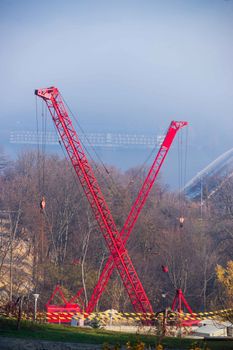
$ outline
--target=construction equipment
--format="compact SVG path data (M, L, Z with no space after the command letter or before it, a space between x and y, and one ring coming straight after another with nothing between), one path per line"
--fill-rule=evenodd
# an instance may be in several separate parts
M122 230L122 234L119 233L116 226L110 211L98 184L93 171L84 152L78 137L74 129L61 96L57 88L52 87L36 90L35 93L37 96L42 98L46 103L59 134L61 138L77 175L83 188L85 194L90 204L110 252L111 265L116 266L123 282L135 311L143 313L149 312L153 312L152 307L133 265L125 245L129 235L134 224L146 199L153 182L150 177L154 175L153 168L149 174L142 188L141 192L132 209L125 226L126 230ZM175 136L177 129L173 126L172 128L174 136L172 137L172 132L168 139ZM186 122L175 122L181 127L187 124ZM159 157L163 157L166 152L165 148ZM101 291L104 289L101 286Z
M70 323L71 318L74 314L82 312L83 306L82 304L82 308L78 303L75 303L76 299L78 299L82 293L83 292L83 288L82 288L78 291L74 297L72 297L68 302L65 297L61 288L58 284L54 290L50 298L46 304L46 317L48 322L51 323ZM59 294L64 304L61 305L51 304L56 294Z
M56 127L77 175L83 188L85 194L90 204L110 252L113 258L135 311L144 313L153 311L149 300L146 294L127 251L123 243L112 216L96 179L93 171L84 152L78 137L74 129L61 96L57 88L53 87L34 91L36 95L44 99L50 112Z
M139 192L128 216L125 223L123 228L120 234L124 244L127 242L140 213L143 207L157 177L159 173L161 167L165 159L173 141L176 134L178 130L187 125L187 122L179 121L172 121L169 127L165 137L163 141L152 165ZM115 267L113 257L110 255L97 283L95 287L86 309L86 312L89 313L93 312L96 305L107 284L110 277Z
M180 324L185 327L186 326L191 327L199 324L200 322L200 320L196 320L195 318L196 314L194 314L183 293L181 289L177 289L176 292L172 305L171 309L172 311L176 311L179 318L181 318ZM182 320L182 316L184 313L184 309L186 309L188 313L190 313L193 319L186 320ZM182 306L183 304L183 308L182 310Z

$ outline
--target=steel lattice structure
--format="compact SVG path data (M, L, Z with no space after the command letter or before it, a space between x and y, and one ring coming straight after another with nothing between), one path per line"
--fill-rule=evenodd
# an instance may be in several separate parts
M172 121L169 127L165 137L159 150L153 163L143 184L141 189L138 194L129 214L127 218L123 228L120 234L125 245L127 242L135 224L140 213L144 205L152 187L157 177L161 167L171 146L171 145L178 130L188 124L186 123L188 122ZM98 301L101 295L105 289L109 279L115 267L113 257L110 255L105 266L104 267L97 284L87 306L86 312L90 313L94 311L94 308Z
M166 137L152 166L127 219L122 232L118 231L113 218L99 186L93 171L84 152L81 144L67 111L61 96L57 88L51 87L34 91L37 96L42 98L46 103L56 127L65 147L72 164L81 184L95 216L110 252L110 256L98 283L88 306L91 311L106 286L114 267L117 268L135 311L143 313L153 312L151 304L134 267L125 245L153 184L177 131L188 122L172 122Z

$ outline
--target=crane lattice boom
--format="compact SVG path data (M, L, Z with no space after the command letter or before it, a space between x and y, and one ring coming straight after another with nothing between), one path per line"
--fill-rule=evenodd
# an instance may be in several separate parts
M107 204L96 179L93 171L84 152L76 132L73 127L62 98L57 88L53 87L34 91L36 95L44 99L47 105L59 134L62 140L70 159L88 200L93 210L95 216L110 252L110 256L103 270L87 307L86 312L92 312L96 304L105 288L112 273L115 267L117 268L127 291L135 311L144 313L148 312L152 312L152 307L141 283L125 246L128 239L152 187L175 136L178 130L187 124L187 122L182 122L172 121L164 140L133 205L121 232L119 233Z
M76 132L73 127L72 123L57 87L52 87L36 90L35 93L37 96L43 98L46 103L56 127L65 147L73 166L82 186L86 196L90 204L105 240L111 255L118 270L124 285L127 291L135 311L144 313L149 312L153 312L152 307L138 276L132 262L114 222L113 218L96 179L93 171L84 152Z
M143 184L141 189L138 194L129 214L127 218L123 228L120 234L124 244L127 242L134 226L143 207L157 177L161 167L164 161L173 141L178 130L187 125L187 122L183 121L172 121L169 127L164 139L153 163ZM113 272L115 267L113 257L110 255L103 269L99 279L95 287L86 309L86 312L89 313L93 312L96 305L101 295L105 289L108 282Z

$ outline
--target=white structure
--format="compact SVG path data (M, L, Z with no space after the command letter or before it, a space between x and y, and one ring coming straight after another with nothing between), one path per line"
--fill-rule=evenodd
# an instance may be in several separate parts
M79 136L80 141L88 148L91 144L93 147L110 148L134 148L151 149L155 147L159 148L161 145L165 136L166 135L150 135L140 134L118 133L99 133L87 133L86 134L80 133ZM58 145L59 141L59 138L56 132L50 131L43 132L39 131L11 131L10 136L10 144L39 144Z
M224 337L228 336L228 328L232 327L232 324L229 322L222 322L214 320L208 320L208 319L200 322L200 326L195 329L193 333L195 336L204 337Z

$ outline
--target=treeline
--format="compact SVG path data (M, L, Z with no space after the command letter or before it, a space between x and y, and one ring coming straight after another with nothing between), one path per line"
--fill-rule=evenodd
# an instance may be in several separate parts
M0 294L2 305L21 295L30 297L34 293L39 293L39 307L43 309L57 283L62 286L68 299L83 287L82 303L86 306L108 256L106 245L86 198L69 162L56 156L45 156L32 152L25 152L20 155L16 161L4 164L1 169L0 182ZM227 262L232 259L233 235L233 179L224 182L213 196L202 203L190 202L179 194L171 192L159 178L153 188L128 241L127 249L155 311L171 305L177 289L181 289L192 309L197 311L215 308L223 302L219 297L219 288L216 278L216 268L218 264L225 266ZM132 169L124 173L114 168L105 169L93 164L99 183L119 230L123 227L128 214L149 169ZM112 308L124 311L132 310L128 296L116 271L97 305L97 309L104 310ZM184 217L184 224L180 225L180 217ZM41 203L43 198L45 202L45 208Z

